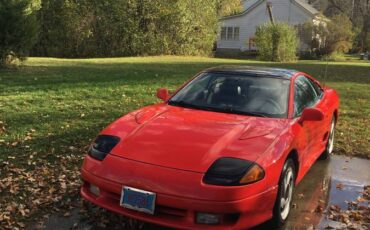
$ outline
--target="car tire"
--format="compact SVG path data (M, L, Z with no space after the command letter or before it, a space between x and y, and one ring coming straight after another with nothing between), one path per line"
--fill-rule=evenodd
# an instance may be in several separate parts
M295 166L294 161L289 157L284 164L282 172L280 176L278 188L278 192L273 211L273 216L272 223L274 227L279 227L284 224L288 217L290 212L292 201L296 175Z
M330 124L330 127L328 140L326 144L326 147L324 151L320 156L319 159L321 160L325 160L329 158L334 148L334 144L335 130L336 119L334 115Z

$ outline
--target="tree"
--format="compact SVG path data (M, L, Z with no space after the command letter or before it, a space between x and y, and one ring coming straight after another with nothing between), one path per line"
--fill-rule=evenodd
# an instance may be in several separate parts
M42 28L40 39L33 51L34 55L65 57L93 57L172 54L179 55L206 55L210 54L217 35L218 23L218 13L217 8L220 0L106 0L42 0L42 7L38 15Z
M227 16L239 13L243 10L242 3L242 1L240 0L218 0L217 3L217 13L219 16L220 17Z
M298 43L297 33L295 29L291 26L285 23L279 23L271 24L273 23L268 23L262 25L257 28L255 37L256 45L258 49L258 54L260 59L268 61L276 61L281 62L292 61L296 60L296 54Z
M346 53L352 48L353 40L352 24L349 18L344 14L337 14L330 18L330 20L327 25L328 34L325 40L326 53L329 54L334 53L332 52Z
M34 13L35 7L35 2L28 0L0 0L0 65L7 65L16 59L24 60L28 55L30 50L37 41L38 31L38 24Z
M352 49L354 36L352 24L349 18L344 14L337 14L329 18L321 18L321 20L316 20L315 22L309 21L303 24L302 28L303 36L303 42L311 46L311 52L313 52L319 57L326 55L331 55L333 54L342 55Z
M323 19L315 22L315 23L311 20L309 20L303 24L301 29L302 37L302 42L310 46L311 49L311 53L317 55L315 56L320 57L325 51L325 45L328 34L327 24L329 20L325 20L322 18Z
M366 49L370 49L370 45L368 41L369 34L370 28L370 0L329 0L329 6L326 11L326 15L332 15L340 13L347 15L355 28L358 28L359 32L357 39L357 46L359 51L362 51Z

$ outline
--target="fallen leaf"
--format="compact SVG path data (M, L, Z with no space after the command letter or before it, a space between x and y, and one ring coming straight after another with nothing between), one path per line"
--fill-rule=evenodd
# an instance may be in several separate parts
M342 183L338 183L336 186L337 189L339 190L343 190L344 186Z
M330 208L330 210L337 212L340 212L341 210L341 208L337 205L331 205Z
M67 187L66 183L65 182L61 182L60 184L62 189L66 189Z
M320 205L318 205L314 211L315 213L319 213L319 214L323 213L323 207Z

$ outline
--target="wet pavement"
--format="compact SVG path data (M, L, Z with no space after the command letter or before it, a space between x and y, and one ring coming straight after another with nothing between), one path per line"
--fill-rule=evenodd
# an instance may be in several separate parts
M294 193L293 206L291 213L287 222L281 229L292 229L296 230L303 229L324 229L329 226L335 228L345 227L341 223L328 220L324 213L332 205L337 205L345 210L348 206L348 201L354 201L359 197L365 186L370 185L370 160L352 158L341 156L332 156L330 160L322 161L317 161L299 185L295 189ZM84 229L88 230L93 229L112 229L111 227L95 226L81 216L81 212L77 209L73 209L69 217L65 217L56 215L51 215L48 219L43 222L43 229ZM115 226L114 229L137 229L138 226L136 222L131 223L123 222L121 226ZM141 229L147 230L164 229L163 227L148 224L144 224ZM255 230L272 229L271 223L267 222L255 228ZM37 225L28 227L30 229L35 229Z

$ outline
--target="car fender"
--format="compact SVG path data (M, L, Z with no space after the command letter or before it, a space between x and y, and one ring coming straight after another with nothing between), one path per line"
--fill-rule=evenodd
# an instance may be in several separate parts
M295 147L294 145L295 143L293 131L288 127L275 139L274 143L255 161L265 170L265 176L267 183L267 188L273 188L277 186L279 181L280 176L285 162L289 154ZM297 160L300 162L300 159Z

